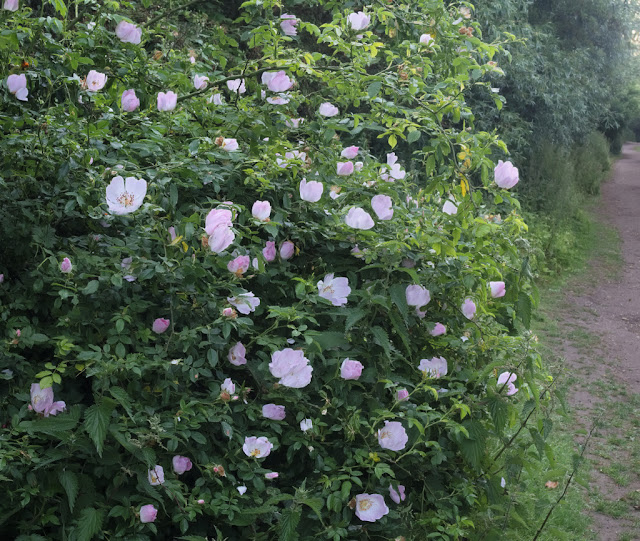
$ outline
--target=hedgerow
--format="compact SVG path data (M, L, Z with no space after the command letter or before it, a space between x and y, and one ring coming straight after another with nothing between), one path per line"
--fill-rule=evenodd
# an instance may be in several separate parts
M2 418L0 472L7 486L0 510L0 530L18 539L392 539L462 539L501 531L490 517L506 515L509 488L533 454L552 456L545 440L551 427L539 409L549 397L539 355L527 330L535 297L527 256L526 227L509 190L519 178L497 133L478 132L464 94L471 85L502 106L488 79L503 70L493 59L501 43L484 43L468 3L450 5L440 0L360 4L320 0L312 2L174 3L95 1L5 2L0 37L2 84L0 192L0 289Z

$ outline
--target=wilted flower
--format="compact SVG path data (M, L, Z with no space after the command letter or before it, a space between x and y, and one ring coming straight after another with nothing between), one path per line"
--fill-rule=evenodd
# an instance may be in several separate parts
M448 365L446 359L442 357L434 357L431 359L421 359L418 369L422 372L428 377L435 379L445 376L448 372Z
M519 180L519 174L518 170L510 161L504 162L500 160L494 170L495 182L500 188L509 189L515 186Z
M391 197L384 195L377 195L372 197L371 204L373 209L376 214L380 220L390 220L393 216L394 211L393 210Z
M266 201L255 201L252 207L252 213L253 217L261 221L269 221L270 217L271 210L271 206L270 202Z
M364 493L356 495L356 507L355 514L361 521L373 522L377 521L385 515L389 513L389 510L385 503L382 495L378 494L368 494Z
M351 291L351 289L348 284L348 278L344 277L340 277L334 278L334 274L330 273L325 276L324 280L320 280L317 284L319 296L329 300L335 306L342 306L348 303L347 298Z
M63 273L69 273L71 272L73 267L71 262L69 258L65 257L61 263L60 266L60 271Z
M247 315L251 312L254 312L256 307L260 305L260 299L256 297L252 292L246 292L248 293L243 293L231 298L227 298L227 301L231 304L242 314Z
M23 101L27 101L28 89L26 88L27 84L26 74L13 74L8 76L7 81L7 85L9 92L15 95L18 100Z
M265 404L262 408L262 413L263 417L273 420L283 420L286 416L285 407L271 403L269 404Z
M128 112L132 112L136 110L140 105L140 101L137 97L134 89L130 89L124 91L121 97L121 107L123 111Z
M446 328L443 324L439 323L436 323L433 330L431 331L430 332L431 336L437 337L446 333Z
M246 92L245 82L244 79L236 79L227 81L227 86L230 91L235 93L242 94Z
M286 120L285 121L285 125L290 128L294 129L298 129L303 122L304 122L304 118L290 118Z
M92 92L96 92L102 89L105 85L108 77L104 74L91 69L88 74L86 79L86 83L88 91Z
M331 117L335 116L339 114L339 109L335 106L328 102L320 104L319 110L319 114L326 117Z
M249 457L264 458L269 455L273 445L266 437L257 437L254 436L250 437L246 437L242 448L244 453Z
M359 147L355 146L349 146L351 147L347 147L341 152L341 156L349 160L353 159L357 156L359 151Z
M202 76L195 74L193 80L193 82L195 89L200 90L205 89L209 80L209 78L205 76Z
M373 220L369 214L361 208L357 207L351 207L348 212L345 218L345 223L352 228L366 230L371 229L375 225Z
M285 241L280 245L280 249L279 251L281 259L286 260L290 259L294 254L295 250L295 246L293 242L289 241Z
M476 306L474 302L470 298L466 298L462 305L461 309L464 316L468 319L473 319L476 311Z
M161 318L157 318L153 323L152 327L152 331L158 334L164 333L169 327L170 325L170 321L169 319Z
M364 11L360 11L356 13L350 13L348 16L348 24L353 30L358 31L366 29L370 23L370 17L363 12Z
M189 458L179 455L175 455L172 460L173 468L176 474L180 475L192 469L192 463Z
M155 521L158 511L152 504L146 504L148 505L141 506L139 514L141 523L150 523Z
M124 215L129 214L137 210L142 205L147 189L147 184L145 180L127 176L126 181L120 176L115 176L106 189L106 199L109 211L113 214L118 215Z
M309 364L309 360L304 355L303 351L288 348L272 353L272 361L269 365L269 370L274 377L279 378L279 383L284 386L294 388L301 388L306 386L311 382L313 369Z
M378 430L378 439L379 443L382 448L397 451L404 449L408 441L408 436L402 424L396 421L385 421L385 426Z
M247 271L249 267L250 263L250 257L245 255L246 256L239 256L230 261L227 265L228 270L233 273L239 277Z
M35 412L42 413L44 417L48 417L50 415L54 415L67 409L64 401L60 401L54 402L54 395L52 387L41 389L38 383L31 384L30 390L31 406ZM20 337L21 333L20 330L16 330L16 336Z
M157 107L158 111L170 111L174 110L177 104L177 94L172 91L165 92L159 92L157 98Z
M491 298L499 298L504 296L506 292L505 282L501 281L489 282L491 293Z
M515 386L515 382L517 379L517 374L510 372L504 372L499 375L497 382L498 386L507 386L507 396L511 396L519 390Z
M300 427L301 431L305 432L312 429L313 425L312 420L307 418L308 419L303 419L300 423Z
M223 99L221 94L220 93L216 93L211 96L211 97L207 99L207 103L212 103L215 105L223 105Z
M322 182L316 181L307 181L304 177L300 184L299 191L301 199L305 201L311 202L315 202L319 201L322 195L323 191L323 186Z
M286 14L281 14L281 20L282 20L280 24L281 28L285 35L289 36L293 36L297 35L297 31L296 26L299 22L294 15Z
M290 99L290 98L288 94L281 94L275 97L271 97L267 98L267 102L277 105L283 105L289 103Z
M236 366L240 366L246 364L247 362L245 357L246 353L246 349L241 342L237 342L229 351L228 355L228 359L230 363Z
M342 362L340 370L341 372L341 378L345 380L357 380L361 375L364 367L359 361L353 360L347 358Z
M405 485L398 485L398 490L396 491L393 487L393 485L389 485L389 490L391 499L397 504L400 504L400 502L405 500Z
M352 174L354 170L354 166L353 162L349 161L345 162L338 162L337 165L337 175L342 176L347 176Z
M406 302L410 306L414 306L418 308L424 306L430 302L430 292L425 288L419 285L408 285L405 291Z
M120 21L116 27L115 32L117 36L122 42L136 44L140 44L141 41L142 29L136 25L123 20L124 21Z

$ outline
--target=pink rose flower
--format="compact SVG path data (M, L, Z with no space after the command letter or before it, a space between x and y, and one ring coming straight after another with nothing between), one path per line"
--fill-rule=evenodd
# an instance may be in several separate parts
M281 21L280 25L282 30L285 35L290 36L297 36L297 31L296 26L299 22L294 15L286 14L281 14Z
M86 79L86 83L88 91L92 92L96 92L102 89L105 85L108 77L104 74L91 69L88 74Z
M517 379L517 374L510 372L504 372L499 375L497 382L497 385L502 387L506 385L507 387L507 396L511 396L516 393L519 389L515 387L515 382Z
M140 105L140 101L137 97L134 89L129 89L124 91L121 97L121 107L123 111L128 112L132 112L136 110Z
M146 504L148 505L141 506L139 514L141 523L150 523L155 521L158 511L152 504Z
M495 181L498 187L505 189L511 189L519 182L519 174L518 170L510 161L504 162L500 160L494 170Z
M353 162L349 161L345 162L338 162L337 165L337 175L342 176L346 176L351 175L354 171L354 166Z
M13 74L8 76L7 81L7 86L10 93L15 95L18 100L23 101L28 101L27 98L28 92L26 74ZM14 9L9 11L15 11Z
M397 401L403 401L408 400L409 394L408 390L406 389L399 389L397 392L396 397Z
M264 83L266 78L266 83L269 90L273 92L284 92L288 90L293 86L293 82L286 73L285 71L279 71L274 73L272 72L264 72L262 80ZM270 74L269 76L265 78L265 75Z
M3 7L4 10L6 10L14 12L18 10L19 6L19 0L4 0Z
M239 149L239 145L236 139L234 138L222 138L222 142L220 146L221 149L226 151L229 152L234 152L238 150Z
M279 476L278 472L270 472L265 474L265 478L269 480L275 479L279 477Z
M165 481L163 467L159 465L155 465L153 469L148 469L148 479L149 483L153 486L162 485Z
M179 455L175 455L172 460L173 468L176 474L180 475L192 469L192 463L190 459L186 457Z
M431 359L421 359L418 369L426 375L427 377L435 379L445 376L448 372L448 365L446 359L442 357L434 357Z
M274 404L270 403L271 404L265 404L262 408L262 413L263 417L273 420L283 420L286 415L284 406Z
M340 277L334 278L334 274L330 273L325 276L324 280L320 280L317 284L319 296L329 300L335 306L342 306L348 303L347 298L351 291L351 289L348 284L348 278L344 277Z
M262 221L270 221L271 206L270 202L266 201L255 201L252 207L252 214L255 219Z
M359 147L355 146L351 146L343 149L342 153L341 151L341 156L347 159L347 160L351 160L355 158L358 154L359 150Z
M347 18L349 27L356 31L364 30L369 26L370 22L370 17L363 12L364 11L360 11L356 13L350 13Z
M41 389L39 383L33 383L30 388L31 406L34 412L41 413L45 417L56 414L65 410L66 409L66 405L64 401L60 401L54 402L54 395L52 387ZM16 336L20 338L21 330L16 330Z
M239 277L243 275L248 269L250 264L250 257L246 255L242 256L239 256L229 262L227 265L228 270L234 274Z
M209 235L208 244L209 248L215 253L220 253L227 249L235 240L235 235L230 227L222 226L214 227L210 236Z
M457 214L457 210L458 210L457 206L452 200L448 199L444 204L442 210L442 212L449 215L453 215Z
M443 324L439 323L436 323L433 330L431 331L430 332L431 336L437 337L446 333L446 328Z
M305 387L311 382L313 369L309 364L310 361L304 355L303 351L288 348L272 353L272 360L269 366L270 373L275 377L279 379L279 383L285 387L296 388L301 388Z
M369 214L361 208L357 207L351 207L348 212L345 218L345 223L349 226L355 229L359 229L366 230L373 228L375 224L373 220Z
M420 36L419 43L427 45L429 45L431 41L433 41L434 38L429 34L425 33L427 34L423 34Z
M125 215L136 211L143 203L147 189L147 184L145 180L132 177L127 177L125 181L122 176L115 176L106 189L106 200L110 213L116 215Z
M311 429L312 429L313 425L312 420L307 418L308 419L303 419L300 423L300 427L301 431L305 432Z
M260 305L260 299L256 297L252 292L246 292L238 295L234 297L227 298L227 301L235 307L241 314L246 315L250 313L255 311L256 307Z
M275 260L277 252L276 247L274 241L267 241L264 249L263 247L262 253L264 257L267 262L271 262Z
M341 374L341 378L345 380L356 380L360 378L363 369L363 365L359 361L353 360L347 358L342 362L340 370Z
M397 451L404 449L408 441L408 436L402 424L396 421L385 421L385 426L378 430L378 440L379 444L383 449L387 449Z
M356 507L355 514L361 521L374 522L378 520L390 512L385 503L382 495L378 494L370 494L364 493L356 495Z
M466 298L462 305L461 309L464 316L468 319L473 319L476 311L476 306L474 302L470 298Z
M331 117L335 116L339 114L339 109L335 106L329 102L325 102L320 105L319 110L319 114L326 117Z
M228 355L228 359L230 363L236 366L240 366L246 364L247 362L245 357L246 353L246 349L241 342L237 342L229 351Z
M206 88L209 80L209 78L205 76L202 76L195 74L193 78L193 80L194 88L198 90L202 90Z
M389 490L391 499L397 504L400 504L400 502L405 500L405 485L398 485L398 490L396 491L393 487L393 485L389 485Z
M323 191L323 186L322 182L316 181L307 181L304 177L300 184L299 191L301 199L305 201L311 202L315 202L319 201L322 195Z
M152 329L152 331L158 334L162 334L163 333L169 328L170 324L170 319L158 318L153 322Z
M294 129L298 129L302 124L305 120L302 118L290 118L285 120L285 125L290 128Z
M414 306L418 308L427 305L430 301L430 292L425 288L419 285L414 285L407 286L405 293L407 304L410 306Z
M230 227L232 226L232 213L230 210L223 208L217 208L210 211L207 216L205 222L205 231L208 235L212 235L215 228L219 226Z
M174 110L177 104L177 94L172 91L165 92L159 92L157 96L157 107L158 111L170 111Z
M65 257L61 263L60 266L60 271L63 273L69 273L71 272L73 267L71 262L69 258Z
M269 454L274 445L265 437L257 437L254 436L250 437L246 437L242 449L246 456L258 458L266 458Z
M390 196L384 195L377 195L372 198L371 203L373 209L376 214L380 220L390 220L393 216L394 211L392 205L392 200Z
M231 395L231 394L235 393L236 386L235 385L231 379L232 378L226 378L221 386L221 391L225 392Z
M501 281L489 282L491 293L491 298L499 298L504 296L506 292L505 282Z
M116 35L121 41L125 43L140 44L141 40L142 33L142 29L136 25L123 20L118 23L115 30Z
M238 94L242 94L246 92L245 82L244 79L236 79L227 81L227 86L230 91Z
M286 260L290 259L294 254L295 250L295 246L293 242L289 241L286 241L281 244L279 252L281 259Z

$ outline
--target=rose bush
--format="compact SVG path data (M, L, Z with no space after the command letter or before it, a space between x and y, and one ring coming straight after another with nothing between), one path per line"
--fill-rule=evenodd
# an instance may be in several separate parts
M499 489L532 443L545 449L546 425L521 431L545 396L539 358L526 331L534 299L518 202L497 184L492 154L507 152L497 135L474 130L474 117L461 91L467 84L489 89L482 77L496 68L489 62L499 47L479 40L480 28L442 0L422 0L400 5L376 3L351 9L331 0L316 0L309 9L288 1L285 14L275 0L238 4L186 2L183 8L151 2L77 2L74 13L59 1L21 2L18 10L3 10L0 195L0 273L2 455L0 474L12 482L0 507L0 531L27 539L285 539L462 538L509 499ZM505 283L500 299L489 283Z

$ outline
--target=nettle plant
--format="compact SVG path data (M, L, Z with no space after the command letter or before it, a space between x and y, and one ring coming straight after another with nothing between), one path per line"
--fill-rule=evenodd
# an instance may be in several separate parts
M548 425L521 430L548 394L527 326L533 302L524 226L510 192L519 174L509 162L494 165L492 153L507 151L496 135L476 132L463 92L471 84L490 88L482 77L501 69L490 60L500 45L482 43L469 5L430 0L394 3L248 1L241 5L190 2L183 6L149 2L21 2L4 1L0 47L3 98L0 179L2 368L2 480L9 483L0 510L0 530L21 539L391 539L459 539L473 535L475 518L499 514L509 499L501 485L515 480L533 441L543 454Z

